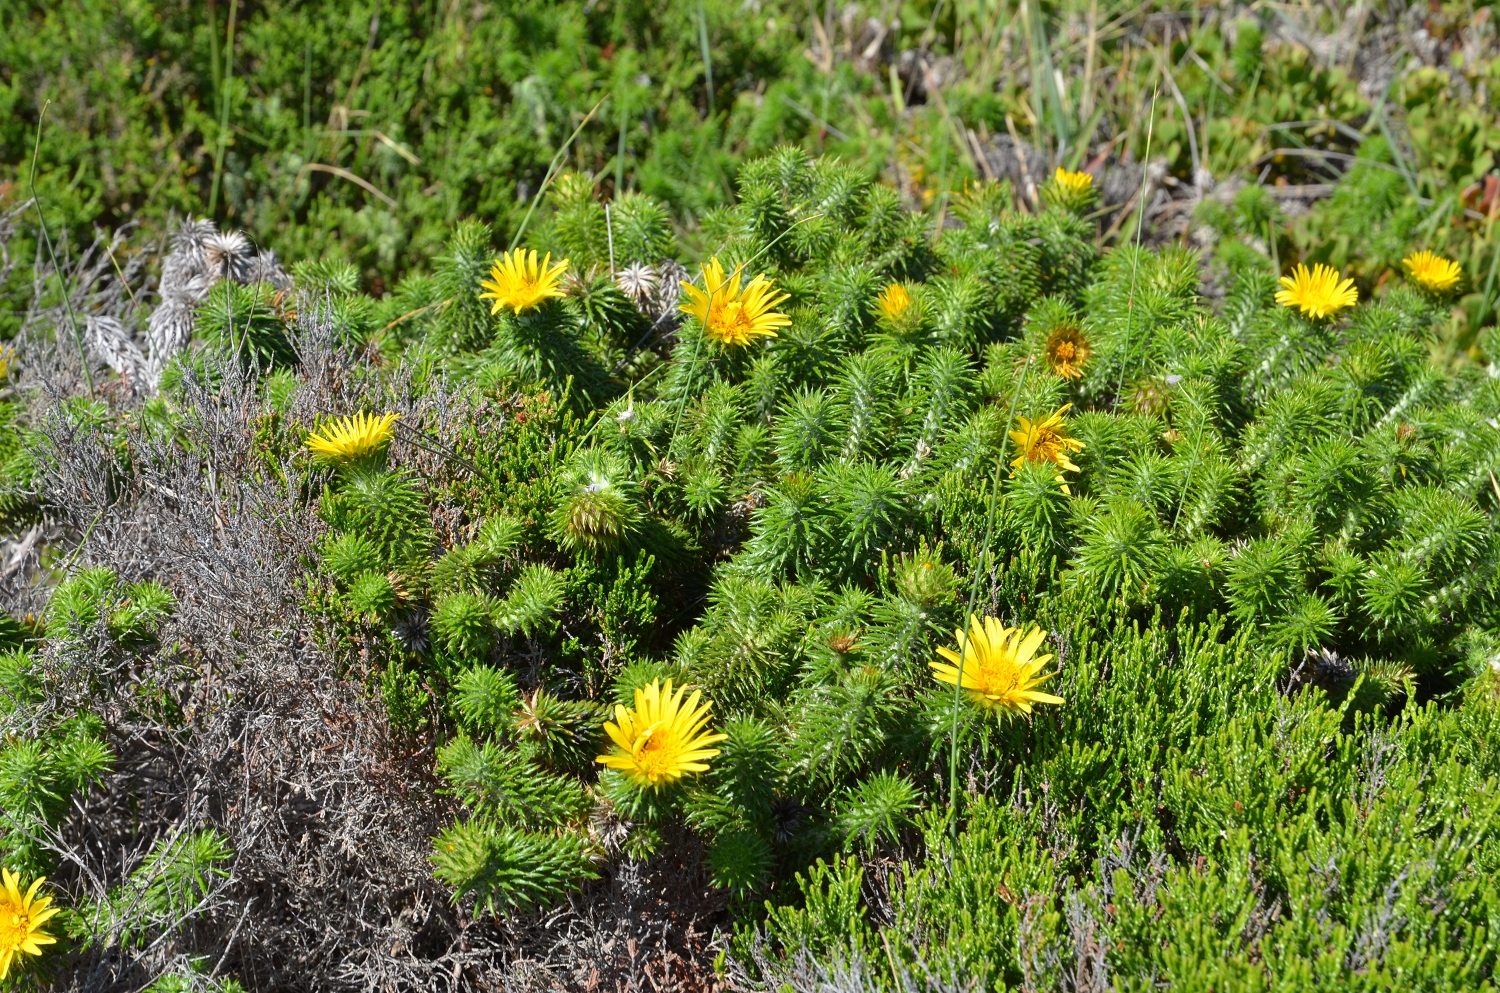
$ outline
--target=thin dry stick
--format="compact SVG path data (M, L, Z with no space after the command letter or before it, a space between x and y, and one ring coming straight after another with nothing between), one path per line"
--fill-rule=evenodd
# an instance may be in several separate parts
M1081 121L1087 121L1092 114L1094 102L1093 79L1097 49L1098 28L1097 24L1098 0L1091 0L1090 5L1085 60L1085 65L1080 102L1079 117ZM1087 135L1082 140L1087 144Z
M1033 209L1037 208L1039 204L1036 186L1030 174L1025 151L1026 147L1021 143L1012 115L1007 113L1005 117L1008 132L1013 142L1013 148L1018 160L1024 187L1024 192Z
M309 163L299 170L294 183L299 182L311 171L325 172L354 183L372 194L394 209L400 205L395 200L364 179L353 173L340 167L319 163Z
M610 263L610 271L612 279L616 274L616 267L614 243L613 237L610 204L606 202L605 207L606 222Z
M115 270L117 276L130 298L133 306L139 309L139 304L134 295L133 291L125 277L116 259L112 250L112 244L105 242L105 249Z

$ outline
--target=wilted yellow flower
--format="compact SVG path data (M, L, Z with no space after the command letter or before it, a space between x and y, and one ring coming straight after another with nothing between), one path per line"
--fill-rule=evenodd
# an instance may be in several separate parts
M1033 657L1048 634L1042 628L1034 628L1024 634L1021 628L1005 628L997 618L970 614L970 631L956 630L957 651L942 646L937 652L949 662L933 661L929 663L936 679L945 684L963 687L972 702L989 711L1030 714L1033 704L1063 704L1063 698L1035 689L1056 673L1040 674L1042 669L1052 658L1051 654Z
M46 879L38 877L22 895L19 877L8 869L3 869L3 886L0 890L0 980L7 978L11 966L22 953L37 956L42 954L42 945L53 944L57 940L40 929L59 910L49 907L51 896L36 896Z
M1319 263L1309 270L1306 265L1298 263L1291 275L1281 277L1279 283L1284 288L1276 293L1275 302L1289 308L1299 308L1303 315L1322 320L1356 304L1358 300L1358 293L1351 278L1340 281L1340 272L1335 268Z
M400 415L389 413L378 416L362 413L349 417L338 418L327 424L319 431L307 435L306 446L317 456L334 461L356 461L375 454L388 444L393 435L393 425Z
M703 268L704 290L684 281L681 286L690 299L679 308L682 312L698 318L708 336L726 346L745 346L758 337L776 337L776 329L791 325L790 317L771 309L788 298L786 294L776 294L773 283L761 274L742 287L742 269L737 268L728 279L717 258L712 258Z
M899 319L911 307L912 301L911 295L905 287L898 283L890 283L876 299L882 313L891 321Z
M657 788L674 782L687 773L708 771L707 760L720 754L720 750L708 747L726 739L728 735L705 733L711 705L708 701L699 706L700 692L695 690L684 706L682 700L687 687L674 690L669 678L664 685L654 679L648 686L634 690L634 709L616 705L614 722L605 722L604 729L616 747L608 754L598 756L596 761L624 773L631 782L643 788Z
M1423 250L1410 255L1403 260L1403 264L1413 280L1429 291L1440 293L1452 289L1458 282L1462 274L1462 267L1456 262L1445 258L1427 250Z
M1044 351L1045 359L1049 367L1056 375L1069 379L1076 379L1082 376L1082 367L1091 356L1091 346L1081 330L1071 325L1063 325L1052 331L1047 338Z
M509 307L518 315L543 303L548 299L562 297L565 293L558 287L569 264L567 258L553 265L549 251L539 262L536 250L514 249L493 262L489 280L482 281L481 286L487 291L479 294L480 298L493 300L492 314L497 314L503 309Z
M1011 464L1015 468L1026 462L1051 462L1063 469L1077 472L1079 468L1070 460L1070 453L1084 450L1084 443L1068 435L1067 423L1062 417L1073 405L1067 404L1044 419L1033 421L1024 417L1019 418L1019 429L1010 432L1009 438L1016 443L1018 454Z

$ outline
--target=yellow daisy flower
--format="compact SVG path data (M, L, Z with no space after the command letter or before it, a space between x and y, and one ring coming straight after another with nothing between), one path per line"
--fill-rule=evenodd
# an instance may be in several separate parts
M1033 421L1025 417L1018 418L1019 428L1010 432L1009 437L1017 446L1018 455L1011 462L1012 467L1018 467L1025 462L1051 462L1066 470L1079 471L1077 466L1070 460L1070 453L1082 451L1085 447L1084 443L1069 436L1067 432L1067 423L1062 416L1072 407L1070 402L1044 419Z
M1059 167L1042 187L1041 193L1044 200L1051 205L1074 211L1081 211L1093 203L1095 193L1092 174L1080 171L1076 172Z
M609 754L597 756L597 762L622 772L633 783L643 788L657 788L672 783L688 773L708 771L707 760L720 755L720 750L709 747L726 739L728 735L705 733L712 703L706 702L699 706L700 692L695 690L684 706L682 699L687 687L674 690L669 678L663 685L654 679L648 686L634 690L634 709L616 705L613 722L605 722L604 729L615 746Z
M379 416L363 413L336 419L306 437L306 446L317 456L327 460L343 462L356 461L376 454L389 443L393 435L393 425L400 415L389 412Z
M885 288L877 298L878 306L887 319L894 321L903 316L912 305L912 297L906 288L898 283L892 283Z
M773 283L761 274L742 287L742 269L737 268L728 279L717 258L712 258L703 268L704 290L684 281L682 287L690 301L679 306L682 312L698 318L708 336L725 346L745 346L758 337L776 337L776 329L790 326L790 317L771 309L788 298L786 294L776 294Z
M567 258L553 265L549 251L539 262L535 250L514 249L493 262L489 280L482 281L481 286L487 291L479 294L480 298L493 300L492 315L508 307L517 315L540 305L547 300L564 296L563 290L559 288L563 276L569 265Z
M951 686L961 685L972 702L989 711L1030 714L1034 704L1063 704L1065 699L1036 689L1056 673L1040 674L1042 669L1052 658L1051 654L1033 657L1048 633L1039 627L1024 632L1019 628L1005 628L997 618L970 614L970 631L955 630L958 651L944 647L937 651L948 662L934 661L929 663L936 680Z
M1070 325L1064 325L1051 332L1046 341L1044 352L1045 359L1050 369L1058 376L1069 379L1076 379L1082 377L1082 367L1091 356L1091 347L1087 339L1079 329Z
M1092 193L1093 177L1090 173L1079 171L1070 171L1060 167L1055 170L1052 180L1058 187L1071 197L1080 198Z
M23 953L35 956L42 955L42 945L53 944L57 940L40 929L59 910L49 906L52 896L36 896L45 881L44 877L38 877L22 895L19 876L8 869L3 869L3 886L0 890L0 980L6 979L11 967Z
M1437 293L1445 292L1457 285L1462 274L1462 267L1456 262L1445 258L1427 250L1423 250L1410 255L1403 260L1403 264L1413 280L1427 290Z
M1304 316L1322 320L1358 303L1358 293L1351 278L1341 280L1338 269L1319 263L1309 270L1306 265L1298 263L1291 275L1281 277L1279 283L1284 288L1276 293L1275 302L1289 308L1298 308Z

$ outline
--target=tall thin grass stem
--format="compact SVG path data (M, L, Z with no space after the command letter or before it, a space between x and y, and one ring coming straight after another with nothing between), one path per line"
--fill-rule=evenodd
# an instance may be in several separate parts
M41 137L46 113L50 105L50 99L45 102L39 116L28 185L33 207L36 211L41 235L61 292L78 353L83 376L90 396L94 396L94 386L82 337L72 305L66 278L58 263L35 183Z
M601 98L590 110L553 157L543 182L532 198L527 212L509 244L509 249L514 250L528 226L537 206L545 195L571 145L607 98Z
M1129 357L1134 318L1134 297L1137 287L1140 251L1147 211L1146 192L1149 183L1150 153L1154 132L1155 109L1159 92L1159 84L1153 87L1153 95L1148 122L1148 132L1142 163L1143 175L1137 208L1138 214L1135 251L1132 257L1132 268L1130 288L1127 300L1127 311L1125 323L1125 332L1119 373L1113 406L1118 410L1122 394L1126 367Z
M220 113L219 128L208 212L211 217L215 215L222 178L222 168L227 146L233 65L233 52L238 0L230 0L230 9L226 33L219 109Z
M1012 388L1012 398L1002 439L1001 453L992 475L984 537L979 553L967 606L961 620L965 637L958 644L959 657L950 729L949 798L949 817L956 838L957 831L957 777L958 723L962 707L963 671L967 656L966 647L981 580L986 571L984 567L986 557L993 558L990 548L993 537L1001 479L1021 390L1021 384L1035 359L1032 352Z

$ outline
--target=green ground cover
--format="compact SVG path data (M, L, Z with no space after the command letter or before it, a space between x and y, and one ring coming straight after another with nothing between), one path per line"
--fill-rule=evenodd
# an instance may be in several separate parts
M696 2L664 5L72 5L7 8L0 41L9 376L0 451L6 598L0 852L23 881L48 874L58 945L20 953L1 982L76 989L597 988L604 974L632 989L1489 989L1496 965L1500 684L1500 377L1495 376L1494 44L1489 9L1175 8L975 3L827 10ZM973 616L1037 635L1033 670L1001 645L964 656L965 688L940 679ZM183 348L166 348L153 317L177 305L186 271L199 274ZM1281 274L1325 262L1341 273L1326 289L1278 301ZM244 230L285 272L210 229L183 233L173 212ZM708 708L696 723L652 710L667 681ZM554 278L506 275L514 247L561 264ZM1457 261L1456 280L1422 279L1422 249ZM93 230L132 224L124 238L85 255ZM104 317L139 351L120 359Z

